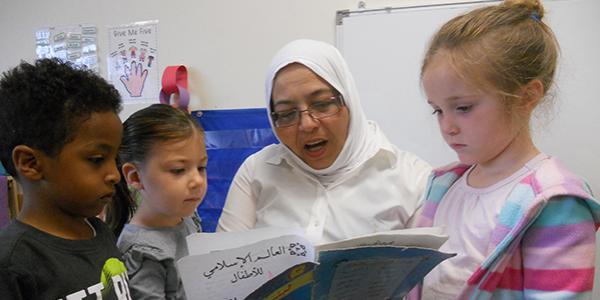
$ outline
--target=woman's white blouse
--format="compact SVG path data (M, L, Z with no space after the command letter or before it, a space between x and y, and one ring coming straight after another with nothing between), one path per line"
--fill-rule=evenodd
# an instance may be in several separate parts
M271 145L247 158L238 171L231 185L226 202L218 225L218 231L241 231L264 226L289 227L303 229L311 242L317 244L340 240L369 233L405 228L419 207L431 168L429 164L408 152L401 151L386 141L375 155L357 168L325 187L313 176L290 163L289 153L282 144Z

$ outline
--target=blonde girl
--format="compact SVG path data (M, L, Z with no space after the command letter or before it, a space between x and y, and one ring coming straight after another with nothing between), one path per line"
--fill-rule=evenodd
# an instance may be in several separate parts
M532 141L529 122L532 112L543 101L553 82L558 54L558 44L551 30L543 21L544 11L539 0L504 1L499 5L480 8L450 20L434 36L423 63L421 77L427 100L437 118L443 138L457 154L460 162L434 171L430 179L423 211L417 222L417 226L443 226L450 238L440 250L459 254L435 268L425 279L422 288L422 299L576 299L590 298L593 285L596 229L600 220L600 207L585 182L569 170L556 158L541 152Z

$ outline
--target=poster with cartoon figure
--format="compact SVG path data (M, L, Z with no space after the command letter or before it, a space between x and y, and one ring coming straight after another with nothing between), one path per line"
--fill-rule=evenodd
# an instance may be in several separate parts
M108 65L108 73L109 79L119 92L126 103L157 102L160 88L159 77L159 71L157 61L158 48L157 47L157 33L158 21L146 21L115 27L109 28L109 53L107 61Z

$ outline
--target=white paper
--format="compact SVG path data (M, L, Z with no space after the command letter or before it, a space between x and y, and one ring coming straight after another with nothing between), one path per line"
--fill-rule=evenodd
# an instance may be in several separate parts
M83 66L98 73L97 42L97 30L94 25L82 24L69 26L56 26L39 29L36 33L36 54L38 59L49 58L59 58L70 62L77 66Z
M241 247L256 243L263 240L266 240L287 235L296 235L303 236L302 230L298 229L288 229L272 227L265 227L239 232L228 232L206 233L195 233L186 237L186 241L188 246L188 251L189 255L196 255L209 253L215 251Z
M395 230L386 232L375 233L331 243L322 244L315 247L318 252L327 250L340 249L368 246L407 246L424 248L437 249L449 238L443 234L442 228L438 227L423 227L421 228L416 228Z
M314 249L308 240L296 235L287 235L281 237L262 241L244 247L218 251L214 251L208 254L186 256L178 261L178 267L188 299L223 299L223 294L227 295L227 299L243 299L257 288L291 266L301 263L314 261L315 257Z

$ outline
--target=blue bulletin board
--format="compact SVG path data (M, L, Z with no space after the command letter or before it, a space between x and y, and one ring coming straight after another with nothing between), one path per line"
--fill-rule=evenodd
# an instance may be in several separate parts
M196 111L192 113L202 125L205 131L205 138L208 156L207 174L208 186L206 195L198 210L201 220L203 231L208 232L214 232L216 228L227 193L232 180L239 167L246 158L266 146L278 142L270 126L266 109L232 109L230 110L212 110Z

